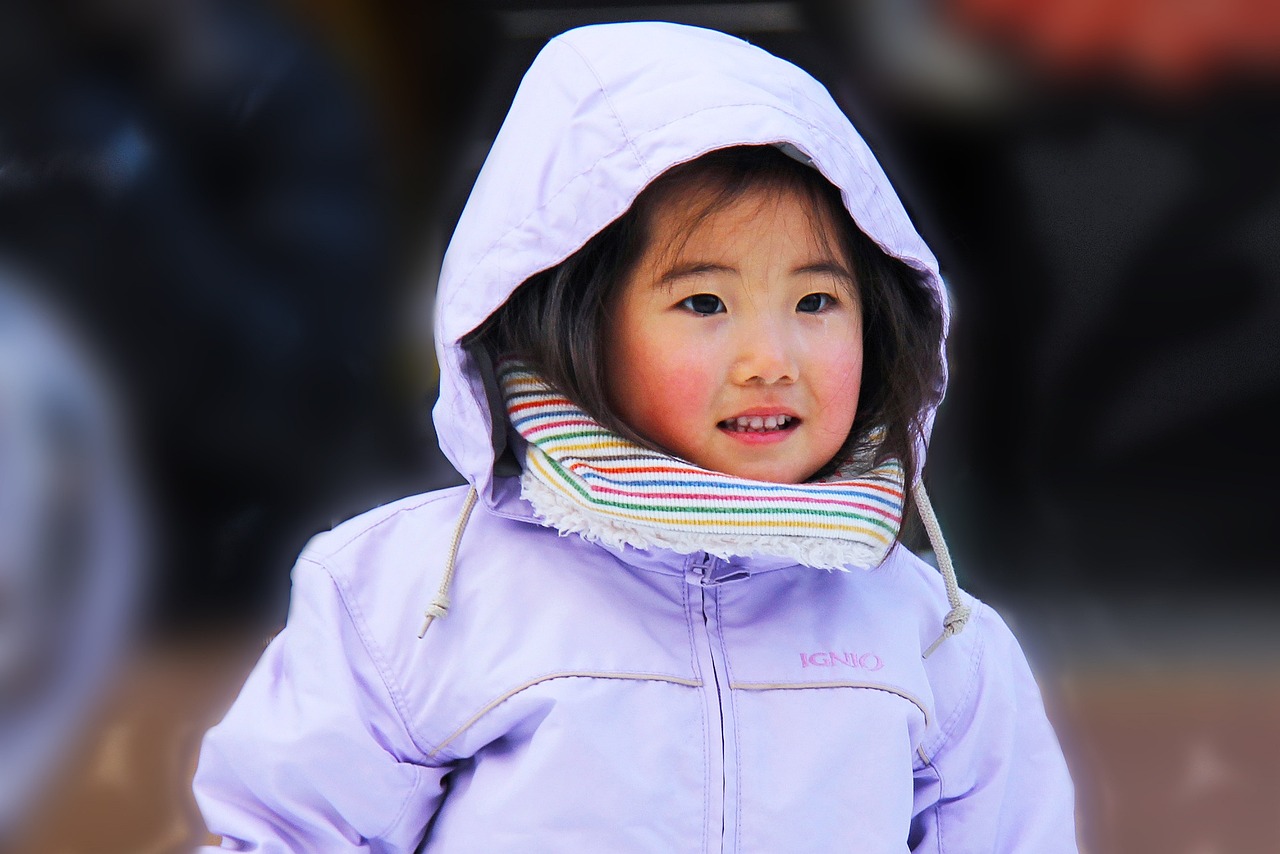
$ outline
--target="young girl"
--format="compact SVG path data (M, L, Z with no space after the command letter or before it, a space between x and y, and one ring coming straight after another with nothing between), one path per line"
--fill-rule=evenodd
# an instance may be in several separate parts
M1011 633L988 608L958 590L919 481L933 411L942 393L946 298L937 268L867 147L816 80L746 43L708 30L649 23L582 28L552 40L528 72L456 229L441 278L437 330L443 384L435 416L444 449L470 486L398 501L315 538L297 563L289 625L271 644L226 719L206 737L195 787L209 826L231 850L332 852L1075 851L1071 785L1034 681ZM914 495L940 558L941 575L896 542L907 496Z

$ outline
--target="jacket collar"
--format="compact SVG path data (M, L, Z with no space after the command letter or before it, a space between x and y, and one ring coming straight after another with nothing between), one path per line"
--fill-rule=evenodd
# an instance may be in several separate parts
M727 558L718 558L705 552L683 553L663 548L640 548L624 545L615 546L598 543L587 543L593 547L599 548L620 563L632 568L670 575L684 575L692 579L698 564L704 565L710 574L709 580L718 584L736 569L746 573L738 577L799 567L794 559L764 555L734 555ZM492 494L492 503L488 505L489 512L506 519L551 528L540 518L529 501L521 496L521 485L519 476L495 478Z

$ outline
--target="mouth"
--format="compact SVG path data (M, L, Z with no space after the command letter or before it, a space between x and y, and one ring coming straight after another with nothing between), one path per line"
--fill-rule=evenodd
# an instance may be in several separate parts
M771 414L767 415L744 415L722 420L717 425L719 429L732 433L764 434L775 433L781 433L793 430L801 423L801 419L795 416L784 414Z

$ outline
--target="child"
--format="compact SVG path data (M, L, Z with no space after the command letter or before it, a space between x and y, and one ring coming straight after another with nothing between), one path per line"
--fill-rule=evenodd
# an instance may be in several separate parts
M441 282L436 323L443 384L435 416L445 452L471 484L384 506L313 540L296 565L289 625L271 644L226 719L206 736L195 788L210 828L233 850L333 852L1019 851L1075 851L1071 784L1032 677L1011 633L988 608L959 592L918 480L933 411L942 393L946 296L935 264L865 145L819 84L791 65L718 32L648 22L583 28L551 41L528 72L452 238ZM914 493L944 569L941 575L897 543L905 495Z

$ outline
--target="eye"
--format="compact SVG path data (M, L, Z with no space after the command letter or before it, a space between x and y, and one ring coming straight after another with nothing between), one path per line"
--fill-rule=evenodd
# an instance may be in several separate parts
M829 294L821 293L813 293L802 297L797 304L797 311L804 313L818 313L828 308L836 302L835 297Z
M681 300L680 306L699 315L710 315L725 312L725 307L720 298L712 294L696 294Z

